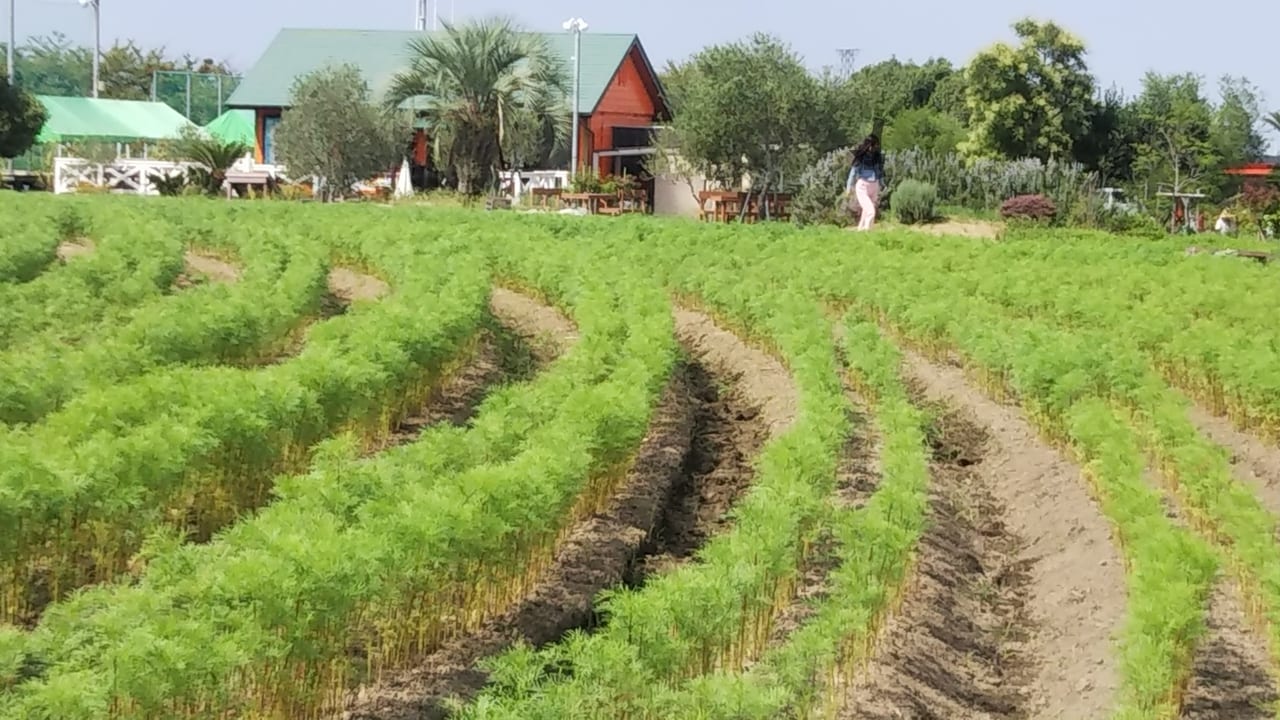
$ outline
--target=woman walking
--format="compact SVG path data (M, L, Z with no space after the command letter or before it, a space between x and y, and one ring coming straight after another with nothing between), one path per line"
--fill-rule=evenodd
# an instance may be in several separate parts
M846 182L846 194L854 195L860 208L859 231L871 230L875 220L878 200L884 175L884 159L878 136L870 133L854 150L853 163Z

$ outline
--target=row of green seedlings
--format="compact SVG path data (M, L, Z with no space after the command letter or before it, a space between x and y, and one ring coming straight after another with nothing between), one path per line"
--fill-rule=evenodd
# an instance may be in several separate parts
M1216 413L1228 415L1236 424L1275 440L1280 439L1280 365L1276 361L1280 334L1257 318L1266 317L1280 300L1280 290L1271 271L1257 264L1206 257L1186 258L1182 243L1116 244L1111 236L1053 236L1006 243L979 255L923 240L919 259L952 273L957 292L974 293L1023 316L1052 318L1066 327L1108 331L1136 343L1168 380L1198 399ZM1060 271L1067 264L1075 269L1069 274ZM1001 273L991 273L990 267L1001 267Z
M836 541L832 556L836 564L828 578L828 589L806 622L764 653L746 672L723 668L690 680L674 690L657 694L635 716L651 718L695 717L707 720L763 720L780 717L833 717L839 711L845 690L873 649L876 634L900 598L926 521L929 481L927 430L929 417L914 405L900 373L901 354L873 325L850 316L842 349L853 385L873 408L872 430L882 439L881 480L869 501L862 508L828 505L822 525Z
M256 365L294 343L301 331L316 319L326 288L329 260L327 248L270 230L250 228L239 234L238 262L246 269L241 282L207 284L182 292L161 296L136 308L119 327L101 329L76 348L42 336L0 353L0 423L35 423L85 392L122 382L165 366L223 364Z
M57 250L62 238L49 217L41 213L34 213L8 198L0 202L0 283L25 283L37 277L57 260Z
M676 358L668 300L650 281L617 267L566 298L582 331L579 344L532 383L510 386L488 397L470 427L432 427L417 441L364 460L341 442L326 443L310 474L280 480L274 502L205 545L156 544L147 571L137 586L94 588L50 609L35 633L0 636L0 718L153 718L235 716L270 718L316 718L338 706L351 683L372 680L515 602L547 563L566 523L600 505L643 437L652 407L668 378Z
M1106 402L1105 384L1093 395L1078 392L1079 374L1047 364L1083 356L1061 351L1041 351L1039 333L981 335L1001 325L977 309L969 294L957 293L948 273L921 266L913 253L889 246L902 238L883 238L882 245L861 243L849 262L840 262L826 235L788 236L786 244L777 242L777 231L750 229L731 238L723 234L688 244L673 232L671 241L682 246L679 250L644 248L654 258L684 253L683 266L708 278L704 282L717 285L727 273L715 265L731 249L735 274L794 278L829 297L858 300L913 331L914 338L947 338L936 347L982 348L994 352L1016 347L1004 360L1020 363L1017 378L1032 377L1030 386L1018 386L1034 416L1063 445L1072 446L1088 465L1093 487L1120 536L1128 565L1131 605L1121 649L1124 659L1124 686L1117 710L1118 717L1159 717L1175 710L1190 670L1190 657L1203 626L1203 607L1215 569L1214 557L1202 542L1165 519L1158 492L1146 486L1141 475L1146 463L1137 437ZM745 307L758 311L764 297L746 282L728 288ZM972 335L954 339L947 331L960 321ZM1004 387L1005 375L987 375L989 387ZM971 246L960 246L957 256L980 251ZM1050 368L1045 375L1027 376L1032 368ZM1061 397L1069 401L1065 406L1052 404Z
M395 294L312 327L305 347L286 363L253 369L180 367L164 369L83 395L35 426L5 430L0 437L0 544L0 619L28 623L40 607L81 586L110 579L137 566L130 562L149 532L164 527L178 527L198 541L268 499L274 475L304 469L311 446L334 433L351 430L372 444L394 428L400 417L420 406L438 381L471 354L487 311L488 276L474 255L451 253L443 260L423 250L415 257L393 257ZM372 253L381 239L368 237Z
M185 267L183 245L164 224L141 225L121 219L97 223L93 232L98 245L92 254L49 270L30 282L21 284L0 284L0 346L7 349L41 334L51 342L76 343L102 323L117 322L139 305L166 294Z
M702 298L707 307L720 307L719 323L755 339L785 359L799 387L801 403L795 424L763 449L752 488L733 511L734 529L716 537L699 550L694 561L647 580L643 588L610 590L601 596L597 610L608 622L593 633L575 632L561 642L538 650L520 646L488 662L494 682L460 718L596 717L641 717L663 697L688 681L723 668L739 668L758 659L765 650L775 617L793 599L798 571L820 533L834 479L838 457L849 428L848 402L839 381L830 331L814 302L781 292L770 296L774 312L749 333L745 326L724 320L745 308L717 305L737 289L724 285L725 295Z
M1187 401L1168 386L1150 365L1150 358L1130 337L1102 329L1061 330L1038 319L1011 318L1003 307L989 305L982 311L967 310L967 318L956 318L955 300L937 301L928 312L916 311L917 327L936 333L941 317L951 316L954 323L1002 323L1010 328L1004 337L1034 338L1035 352L1002 339L988 339L982 349L989 361L980 365L1003 369L1000 381L1011 373L1023 395L1058 407L1080 395L1090 393L1116 411L1135 435L1142 451L1158 464L1170 492L1178 498L1196 529L1219 545L1245 591L1252 622L1269 642L1273 667L1280 669L1280 548L1277 543L1277 518L1263 507L1259 500L1233 476L1229 453L1202 437L1188 417ZM938 293L954 299L954 285ZM928 291L917 286L912 294L929 296Z

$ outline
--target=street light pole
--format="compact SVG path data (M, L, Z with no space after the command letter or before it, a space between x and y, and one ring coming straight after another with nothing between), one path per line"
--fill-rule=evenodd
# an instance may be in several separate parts
M581 47L581 34L589 27L585 20L575 17L563 22L563 29L574 33L573 83L571 142L571 156L570 179L576 177L579 165L580 85Z
M100 19L100 0L79 0L81 7L92 7L94 15L94 25L95 43L92 67L93 67L92 90L92 97L99 98L99 81L101 46Z
M16 32L16 0L9 0L9 40L7 46L7 79L10 86L13 86L15 82L15 54Z

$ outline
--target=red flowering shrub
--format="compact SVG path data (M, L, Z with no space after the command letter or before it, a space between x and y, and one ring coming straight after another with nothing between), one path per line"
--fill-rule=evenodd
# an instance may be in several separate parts
M1240 203L1251 211L1259 215L1270 214L1280 210L1280 190L1271 185L1249 184L1244 187L1240 197Z
M1051 220L1055 217L1057 210L1053 201L1044 195L1034 194L1032 195L1020 195L1008 198L1001 206L1000 213L1003 218L1036 221L1046 221Z

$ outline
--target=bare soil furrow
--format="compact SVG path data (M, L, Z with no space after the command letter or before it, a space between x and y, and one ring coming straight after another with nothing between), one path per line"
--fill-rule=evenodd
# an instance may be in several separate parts
M1029 716L1035 670L1026 652L1033 628L1027 605L1031 588L1030 561L1022 556L1023 541L1006 525L1007 511L993 492L991 478L979 469L987 462L987 435L970 417L949 410L938 417L931 439L933 453L929 519L901 607L886 623L865 673L850 685L840 717L873 719L905 718L1020 718Z
M1126 609L1126 588L1123 562L1101 509L1090 495L1079 467L1042 441L1019 410L994 402L971 384L959 368L934 364L908 351L907 367L927 397L962 408L971 422L984 429L987 441L969 457L979 488L987 488L995 507L1001 508L1004 531L1020 541L1010 562L1026 570L1026 609L1035 627L1021 656L1035 665L1031 685L1034 689L1026 707L1029 717L1090 720L1106 716L1113 705L1120 678L1114 640L1123 625Z
M80 239L73 241L64 241L59 244L56 250L57 257L64 262L68 261L74 258L86 255L92 252L94 248L94 244L89 239Z
M216 257L195 251L189 249L184 256L187 269L174 284L178 285L191 284L190 275L201 275L217 282L237 282L241 276L240 269Z
M490 299L491 310L500 323L520 336L529 347L539 362L551 362L569 349L578 339L578 331L571 321L556 309L524 294L501 287L494 287Z
M1193 404L1189 413L1189 418L1201 434L1223 447L1231 454L1231 462L1234 476L1250 489L1266 509L1280 517L1280 448L1269 444L1249 433L1239 430L1229 419L1215 415L1202 407Z
M723 531L729 521L727 513L750 487L754 471L751 464L769 437L759 409L749 404L738 389L737 379L713 377L702 365L694 364L689 367L695 431L684 471L677 480L660 522L646 544L641 558L635 563L628 578L629 584L640 585L647 576L669 570L688 560L711 537Z
M1192 669L1192 677L1185 694L1179 717L1185 720L1262 720L1275 717L1278 698L1275 678L1270 674L1267 648L1262 638L1250 627L1238 585L1232 579L1223 577L1219 580L1209 600L1206 619L1206 634L1197 647Z
M331 295L347 305L357 301L375 300L385 296L389 291L389 286L379 278L344 267L339 266L331 269L327 279L328 290Z
M766 352L748 344L735 334L718 326L710 316L690 309L675 308L676 334L685 346L693 353L717 376L723 378L734 378L745 398L751 405L759 407L770 434L779 435L794 422L798 412L799 396L793 378L778 360Z

